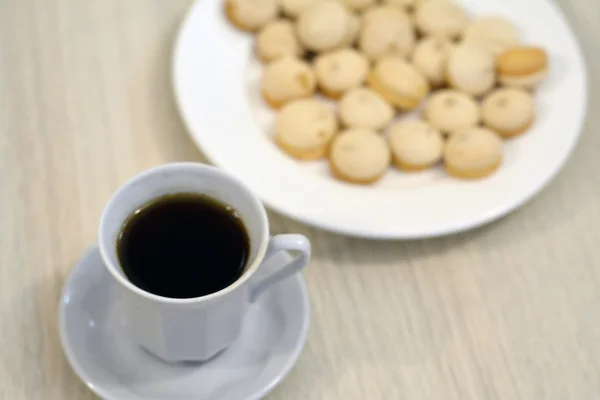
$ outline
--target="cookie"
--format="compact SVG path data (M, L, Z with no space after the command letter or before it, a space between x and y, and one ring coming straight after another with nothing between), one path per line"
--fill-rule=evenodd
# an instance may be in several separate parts
M299 99L286 104L278 115L275 125L275 142L280 148L293 157L302 160L312 160L322 158L327 154L330 143L338 129L337 122L333 111L323 103L313 99Z
M501 165L503 154L503 146L502 139L494 132L488 129L480 127L475 127L457 132L451 136L445 145L444 152L444 165L449 175L460 178L469 179L475 179L482 178L491 174Z
M388 101L400 109L405 110L411 110L417 107L429 92L430 88L428 80L417 69L402 58L398 56L388 56L379 60L374 67L369 73L367 80L370 87L381 95Z
M281 8L284 15L293 19L297 18L301 13L322 0L280 0Z
M351 10L358 12L360 12L374 6L377 2L377 0L341 0L346 7Z
M470 96L462 92L450 89L445 89L434 93L429 99L424 110L424 118L435 128L446 134L450 134L458 130L463 130L478 125L480 118L480 108L477 102Z
M376 6L364 11L360 16L362 25L364 26L368 23L373 21L373 19L377 20L378 19L384 17L389 14L390 10L398 10L398 8L388 5L378 5ZM407 17L409 15L404 12ZM401 9L400 12L403 12Z
M500 88L489 94L484 100L482 104L482 119L485 126L499 133L502 137L509 138L518 135L526 131L530 127L534 120L535 116L535 106L533 98L531 94L524 90L516 88Z
M459 37L462 32L469 21L469 17L463 9L454 2L447 0L427 0L420 3L416 9L415 16L415 23L419 31L424 35L438 35L453 39Z
M339 99L342 94L348 90L358 87L365 81L369 68L369 63L365 56L352 49L341 49L319 55L314 64L315 73L320 91L325 95L333 99Z
M432 87L442 87L446 82L446 67L448 58L453 46L452 42L447 38L439 36L432 36L422 39L416 46L412 55L412 60L414 65L429 81Z
M294 57L287 56L279 59L267 65L264 70L263 74L261 91L264 99L272 108L278 108L287 102L296 99L310 96L314 93L316 86L316 79L312 70L309 64Z
M361 18L353 14L349 14L348 27L345 38L342 44L343 47L352 47L357 40L360 32L361 26Z
M512 48L504 52L496 58L496 66L500 83L505 86L516 87L528 89L532 89L538 86L547 77L549 65L548 56L543 48L522 46Z
M292 22L282 19L268 23L260 32L256 38L256 49L259 56L263 62L270 62L286 56L293 56L300 57L304 52L296 36Z
M359 47L366 56L373 60L389 55L405 56L409 54L414 46L415 40L415 34L409 17L405 12L392 6L379 6L367 11L363 16L362 21L363 21L358 41Z
M346 93L342 98L339 104L339 114L341 122L347 127L352 127L367 128L375 130L381 130L391 122L394 116L394 109L383 97L373 90L366 88L357 88Z
M449 55L447 69L447 79L450 86L474 96L481 96L485 94L494 87L496 78L495 69L495 61L492 54L477 46L462 44L453 49Z
M320 52L332 50L341 47L348 37L348 33L351 28L350 23L350 14L340 2L335 0L329 0L316 3L311 6L300 14L297 24L297 31L301 44L308 49L313 51Z
M393 162L395 166L401 169L409 171L419 171L430 167L438 163L442 158L444 144L444 140L441 133L422 120L409 120L399 122L393 125L390 129L388 139L392 153Z
M351 128L342 132L336 137L332 143L328 159L331 172L336 177L347 182L363 184L370 184L375 182L381 178L389 166L391 159L391 154L385 139L375 131L363 128Z
M509 48L517 45L519 41L519 30L513 23L505 18L497 16L488 16L477 19L468 26L463 35L463 43L480 46L497 55Z
M389 5L410 11L414 10L417 5L424 0L383 0L383 4Z
M231 23L241 30L250 31L256 31L270 22L276 19L279 12L279 8L277 0L226 0L225 5L225 13Z

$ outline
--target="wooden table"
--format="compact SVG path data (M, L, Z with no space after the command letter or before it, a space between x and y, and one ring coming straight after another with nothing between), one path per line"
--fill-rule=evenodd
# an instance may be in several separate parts
M498 222L471 232L441 239L407 242L376 242L346 238L313 229L271 213L275 232L301 232L312 238L315 258L306 273L312 304L312 325L307 346L291 375L267 398L291 400L329 399L558 400L592 400L600 396L600 114L590 112L582 139L568 165L541 195L520 210ZM62 353L57 334L57 306L64 279L82 252L95 241L99 216L110 194L129 177L151 166L173 161L203 160L188 137L175 108L169 80L171 48L178 24L191 2L186 0L3 0L0 9L0 399L86 400L94 397L71 370ZM582 44L590 72L592 110L599 109L600 59L597 44L600 33L600 4L595 0L575 0L561 2Z

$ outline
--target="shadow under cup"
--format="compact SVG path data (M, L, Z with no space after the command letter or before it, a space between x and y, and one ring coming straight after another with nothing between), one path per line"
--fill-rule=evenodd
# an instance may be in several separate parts
M244 271L234 283L219 291L203 297L212 296L239 284L246 279L258 266L256 260L262 258L266 250L269 234L268 220L264 208L258 199L247 190L240 182L216 168L200 164L188 163L177 163L151 169L135 177L123 185L110 199L102 215L99 233L99 244L106 266L115 277L130 290L143 295L173 301L184 301L193 299L181 299L161 297L145 291L131 283L120 266L117 248L118 239L125 222L136 210L154 200L166 195L182 193L195 193L210 197L234 208L240 217L247 231L250 242L249 251Z

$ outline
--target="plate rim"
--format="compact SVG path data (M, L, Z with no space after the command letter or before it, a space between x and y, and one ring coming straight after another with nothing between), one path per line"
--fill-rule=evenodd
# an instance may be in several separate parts
M549 5L567 28L569 38L574 44L575 55L581 68L582 105L572 138L561 158L550 168L546 172L541 179L526 192L503 204L477 216L441 227L427 228L418 231L388 231L384 232L356 227L349 227L321 220L317 217L296 214L269 197L257 191L253 187L249 187L269 209L291 219L319 229L350 237L378 240L406 240L434 238L471 230L496 221L525 205L544 190L564 167L571 156L580 139L589 109L589 73L585 56L582 50L579 39L566 15L555 0L539 0ZM209 162L229 173L236 174L226 166L218 162L217 157L212 156L203 144L197 134L193 132L190 117L181 99L179 80L177 73L177 66L180 59L179 55L182 50L182 43L186 29L196 9L202 2L219 0L195 0L187 11L178 28L172 52L171 67L171 82L176 106L187 130L188 135Z

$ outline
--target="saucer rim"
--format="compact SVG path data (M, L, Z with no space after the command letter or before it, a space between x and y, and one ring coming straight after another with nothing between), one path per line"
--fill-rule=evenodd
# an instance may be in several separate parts
M127 400L125 399L118 399L101 387L95 384L93 380L77 360L74 349L70 346L66 325L66 309L64 300L67 290L72 286L76 271L84 265L87 260L94 256L95 251L100 260L103 264L98 244L94 244L87 249L79 258L75 265L68 273L67 279L65 279L59 300L58 320L59 336L64 355L76 376L85 384L88 389L101 398L107 400ZM247 396L239 400L260 400L276 388L289 374L301 355L307 340L311 317L310 303L306 283L301 272L289 278L298 280L301 297L302 306L306 311L301 315L303 316L302 327L296 345L290 353L290 355L284 363L279 373L258 391Z

